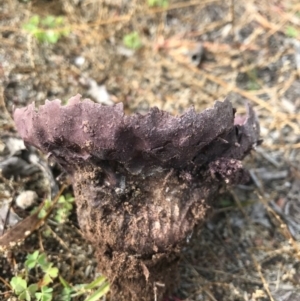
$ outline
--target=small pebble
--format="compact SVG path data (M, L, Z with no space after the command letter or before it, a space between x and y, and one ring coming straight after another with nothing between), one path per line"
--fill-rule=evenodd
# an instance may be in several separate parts
M75 65L79 66L78 67L82 66L85 62L85 58L81 56L77 56L79 57L76 57L74 61Z
M90 265L88 265L85 270L85 276L88 277L89 277L92 271L92 266Z
M20 208L22 209L26 209L34 204L38 198L38 196L36 192L34 191L28 190L20 193L16 199L16 205Z
M200 64L203 57L204 51L203 47L201 43L197 43L194 47L194 48L190 50L189 55L192 63L196 66L198 66Z

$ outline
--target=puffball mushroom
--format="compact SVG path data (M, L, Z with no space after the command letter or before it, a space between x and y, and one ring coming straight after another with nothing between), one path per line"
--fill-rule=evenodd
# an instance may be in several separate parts
M84 236L94 245L100 270L107 276L111 283L112 300L123 301L145 301L160 300L171 292L178 284L177 267L180 257L180 250L195 227L204 221L207 211L221 186L225 184L237 184L247 179L247 174L240 161L259 141L259 126L255 115L249 104L247 117L234 122L235 111L228 100L215 102L214 107L197 114L193 108L188 109L183 115L175 117L154 107L145 115L136 114L128 116L124 114L122 103L111 106L103 106L86 99L82 101L78 95L69 100L68 105L62 106L60 100L48 101L37 109L34 104L14 111L14 118L18 131L26 143L34 146L55 159L69 174L72 180L77 206L78 220Z

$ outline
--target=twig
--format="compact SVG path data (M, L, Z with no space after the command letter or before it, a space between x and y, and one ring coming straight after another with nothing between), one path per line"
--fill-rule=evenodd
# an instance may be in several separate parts
M296 252L296 256L300 259L300 250L297 244L289 230L287 225L275 211L272 207L269 206L267 201L262 195L258 194L258 196L267 209L275 218L279 224L280 224L279 229L281 229L281 232L283 235L293 247Z
M230 189L230 193L232 196L237 206L244 216L247 221L247 222L251 222L248 215L246 213L238 197L234 191L235 190Z
M232 27L231 29L234 40L235 38L235 5L234 1L236 0L231 0L230 6L231 16L231 21Z
M204 288L202 289L204 293L208 295L208 296L211 300L215 301L219 301L217 300L216 300L212 293L211 292L208 288Z
M269 291L269 287L261 271L261 267L256 260L253 254L251 254L252 259L259 275L263 284L264 287L271 301L275 301L271 294L270 289Z
M51 231L51 233L56 240L66 249L70 258L71 264L71 269L68 274L69 276L68 278L72 276L74 272L74 262L72 254L69 249L68 247L61 238L57 235L55 231L53 231L51 227L48 224L47 228ZM70 280L69 278L68 280Z
M280 163L278 162L273 158L272 158L270 154L266 152L264 148L258 147L256 149L257 154L258 153L265 159L272 164L277 168L281 167L280 166Z
M12 288L8 282L3 278L0 276L0 280L8 287L9 287L10 290L12 290Z

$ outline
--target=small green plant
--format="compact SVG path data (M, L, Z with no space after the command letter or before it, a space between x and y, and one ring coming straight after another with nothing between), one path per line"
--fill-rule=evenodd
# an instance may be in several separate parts
M52 282L58 275L58 270L55 266L54 268L52 263L47 263L46 265L42 267L44 274L43 280L42 281L43 285L46 285Z
M70 215L73 208L74 198L71 194L66 194L65 196L63 195L60 196L55 208L54 213L55 211L54 218L58 223L64 223ZM43 206L40 210L38 214L38 218L43 219L47 214L49 210L53 204L51 200L45 200ZM38 207L35 207L32 211L31 213L34 214L38 209Z
M50 288L46 286L45 286L41 288L41 292L39 292L35 293L35 298L36 296L37 301L50 301L52 300L52 296L53 288Z
M28 271L34 268L40 268L42 271L44 275L41 284L42 287L47 285L53 281L58 275L58 269L55 267L53 267L53 263L49 263L47 259L47 257L45 253L39 253L39 251L35 251L34 253L30 254L27 255L27 258L25 262L25 267L27 271Z
M53 300L53 288L48 286L55 279L58 277L62 286L62 291L57 293L57 300L64 301L69 301L75 297L87 294L89 295L84 301L96 301L103 296L109 291L109 284L104 276L101 276L97 278L92 282L88 284L80 284L72 286L61 276L58 276L59 270L53 266L53 263L49 262L45 253L41 253L37 250L31 254L27 255L25 263L25 275L19 275L12 278L10 282L13 292L17 295L19 300L24 300L29 301L33 300L42 301L49 301ZM30 270L35 269L39 272L43 273L43 278L36 283L28 285L28 275Z
M142 44L140 37L138 33L138 32L135 31L128 34L123 37L123 42L125 46L131 49L136 50L140 48L141 48Z
M60 38L64 36L68 36L70 32L69 28L65 26L65 20L62 16L57 17L50 15L42 19L38 15L34 15L29 19L27 23L23 25L23 29L24 29L35 37L39 42L46 43L55 44Z
M64 223L70 215L73 208L74 197L70 194L66 194L64 197L63 195L59 197L57 209L54 219L59 223Z
M25 268L26 272L25 279L20 276L13 277L10 283L13 289L15 294L18 296L19 300L23 300L30 301L34 296L37 301L48 301L52 300L52 293L53 289L48 287L47 285L52 282L58 275L58 269L55 267L53 267L53 263L49 263L45 253L39 253L39 251L35 251L34 253L28 254L25 263ZM43 276L42 280L37 283L31 284L28 286L27 280L29 271L34 268L39 268L43 272Z
M19 300L22 300L31 301L33 297L38 289L38 285L36 284L32 284L28 286L27 281L21 277L20 276L16 276L11 279L10 284L14 292L18 297Z
M52 206L52 202L49 200L45 200L45 201L42 208L41 209L38 214L38 218L41 219L42 219L47 215L48 211L51 207ZM38 209L37 207L33 209L32 213L35 213Z
M38 301L50 301L52 300L52 296L53 288L45 286L43 286L40 293L35 293L35 296Z
M156 7L154 6L161 7L166 7L164 8L168 7L169 1L167 0L147 0L148 5L151 7Z
M27 255L27 258L25 262L25 267L29 270L35 267L36 267L36 266L39 262L41 258L41 254L40 256L39 251L35 251L34 253L30 254Z
M291 26L287 26L285 33L288 37L293 38L295 38L299 36L299 32L298 31L295 27Z

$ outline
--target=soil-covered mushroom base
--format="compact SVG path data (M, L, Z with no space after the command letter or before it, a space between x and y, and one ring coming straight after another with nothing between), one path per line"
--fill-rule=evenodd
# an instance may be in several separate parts
M157 300L161 300L164 294L169 294L175 288L178 280L177 265L180 258L180 248L184 243L196 224L203 221L210 202L218 190L220 183L211 180L205 171L206 180L201 179L203 175L190 176L188 183L185 178L186 174L173 170L158 171L150 176L137 176L121 170L111 170L109 175L102 168L90 166L83 172L75 172L74 179L74 190L77 200L77 211L81 228L86 236L95 246L100 270L111 280L114 300L154 300L155 293Z

